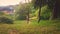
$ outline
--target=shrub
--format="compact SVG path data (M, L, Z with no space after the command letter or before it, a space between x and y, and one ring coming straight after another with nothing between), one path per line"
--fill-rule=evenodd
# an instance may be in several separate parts
M13 24L13 20L6 17L0 17L0 23L2 23Z
M21 15L23 16L19 15L16 19L17 20L26 20L26 16Z
M43 7L42 8L41 13L41 17L40 18L44 20L49 19L51 15L51 10L47 7L49 6L45 6Z

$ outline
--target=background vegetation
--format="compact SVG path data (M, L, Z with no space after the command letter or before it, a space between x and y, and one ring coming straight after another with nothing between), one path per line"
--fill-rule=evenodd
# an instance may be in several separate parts
M58 10L58 9L54 9L54 10L57 10L57 12L53 11L53 5L54 5L54 1L52 0L51 1L48 1L48 3L46 3L47 1L45 1L44 0L42 1L42 0L36 0L31 2L31 3L24 3L24 4L20 4L18 6L14 6L15 9L15 11L13 15L8 15L1 12L0 12L0 34L11 34L11 33L14 34L15 32L16 34L60 34L60 20L59 20L59 16L60 14L57 14L60 13ZM54 20L52 20L54 18ZM40 4L41 3L41 4ZM43 3L43 4L42 4ZM56 7L56 6L55 6ZM58 15L58 16L57 16ZM58 19L57 18L58 18ZM51 20L50 20L51 19Z

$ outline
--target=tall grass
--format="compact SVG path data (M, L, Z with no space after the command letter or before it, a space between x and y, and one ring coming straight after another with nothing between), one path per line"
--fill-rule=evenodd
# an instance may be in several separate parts
M8 34L10 32L14 33L12 32L15 31L15 33L20 34L60 34L59 31L60 33L59 29L60 31L60 26L59 28L60 24L60 21L54 20L51 21L47 20L41 20L40 23L37 23L37 21L31 21L31 22L27 24L27 21L15 21L14 24L0 24L0 34Z

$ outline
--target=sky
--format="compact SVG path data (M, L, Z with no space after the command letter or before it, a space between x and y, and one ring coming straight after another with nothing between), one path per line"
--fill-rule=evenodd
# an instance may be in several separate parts
M0 0L0 6L2 6L13 5L19 4L21 1L21 3L25 3L25 0Z

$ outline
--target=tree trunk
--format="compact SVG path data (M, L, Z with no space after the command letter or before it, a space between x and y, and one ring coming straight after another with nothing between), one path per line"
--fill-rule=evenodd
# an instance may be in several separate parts
M38 24L40 21L40 17L41 7L39 8L38 17Z
M42 0L40 0L39 7L38 18L38 24L40 21L40 16L42 4Z
M56 2L54 8L52 19L55 19L60 18L60 4L59 0L56 0Z
M27 23L29 23L29 12L28 10L27 19Z

